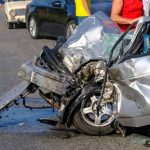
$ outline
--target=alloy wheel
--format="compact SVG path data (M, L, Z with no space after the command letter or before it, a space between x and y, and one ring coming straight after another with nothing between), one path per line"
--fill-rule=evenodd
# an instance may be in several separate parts
M32 37L35 37L37 33L37 27L36 22L34 18L32 18L30 19L29 28L30 32Z
M99 96L95 95L92 96L87 100L82 103L81 108L81 113L84 120L89 124L96 127L103 127L108 125L112 123L114 120L115 119L113 113L113 107L112 103L108 103L101 105L101 107L99 113L99 117L97 114L97 105L99 98Z

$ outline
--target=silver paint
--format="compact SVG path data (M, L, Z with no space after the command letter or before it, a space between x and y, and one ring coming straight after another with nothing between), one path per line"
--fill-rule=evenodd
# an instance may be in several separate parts
M136 58L130 59L120 64L115 65L109 70L110 78L114 84L118 97L115 111L116 117L123 125L128 126L133 126L137 127L146 125L150 124L150 119L148 120L143 119L146 118L150 118L150 56L146 56L140 57Z
M82 64L90 60L103 58L104 59L108 59L111 48L121 35L120 29L119 28L116 23L112 22L110 18L102 12L100 11L82 21L71 36L69 38L65 44L59 49L59 51L62 55L64 57L63 62L68 68L72 73L75 69L76 69ZM115 50L115 55L117 55L119 51Z
M67 82L70 78L71 77L64 75L66 74L60 74L54 71L50 72L38 66L32 62L28 62L24 64L23 64L18 73L18 76L25 80L29 81L42 88L44 88L50 91L57 93L61 95L65 94L67 86L69 86L69 82Z

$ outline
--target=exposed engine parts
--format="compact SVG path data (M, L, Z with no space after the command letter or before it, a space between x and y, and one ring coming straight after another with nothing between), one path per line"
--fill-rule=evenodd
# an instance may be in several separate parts
M79 71L77 75L79 78L80 79L86 82L87 81L91 79L94 75L94 70L96 63L97 62L90 62L84 66L83 67L81 70L82 71Z
M95 82L99 82L102 81L105 74L105 71L106 65L105 61L101 60L103 61L92 61L88 63L84 66L83 67L81 70L82 71L79 71L77 75L78 75L78 77L84 81L88 81L89 80L93 77L95 78Z
M104 91L103 98L101 102L101 104L110 103L108 102L113 102L116 100L114 99L115 97L116 92L115 94L115 88L111 82L106 82L105 90Z
M105 74L106 67L106 63L103 59L103 61L98 61L96 64L94 69L95 81L98 82L102 80L103 80L103 78Z

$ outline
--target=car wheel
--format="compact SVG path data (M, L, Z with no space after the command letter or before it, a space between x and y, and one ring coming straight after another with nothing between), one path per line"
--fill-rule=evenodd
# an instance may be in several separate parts
M75 21L72 20L68 22L66 26L66 37L69 37L73 32L76 27L76 25Z
M38 39L39 37L39 31L36 19L33 17L31 17L29 21L29 30L30 34L33 39Z
M82 101L81 107L77 112L74 117L74 125L81 133L91 135L104 135L109 134L113 132L115 128L115 119L113 113L113 107L112 103L107 103L102 105L99 113L99 117L97 117L97 113L96 108L98 100L99 100L100 94L93 92L93 94L86 97L85 100Z
M8 24L8 29L13 29L13 23L9 23L8 21L7 26Z

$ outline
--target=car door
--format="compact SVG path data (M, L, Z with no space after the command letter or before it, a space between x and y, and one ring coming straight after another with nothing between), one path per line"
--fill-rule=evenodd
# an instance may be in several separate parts
M48 18L47 11L49 3L50 0L37 0L37 8L36 6L37 14L37 18L40 32L42 35L46 33L47 32L46 29L48 26L47 27Z
M48 19L48 26L47 31L50 35L55 36L64 35L65 31L65 23L67 15L66 8L66 1L64 0L50 0L50 2L47 10L48 12L47 11Z
M102 11L109 16L110 16L111 12L112 4L112 0L91 0L91 12L94 13L98 11Z

